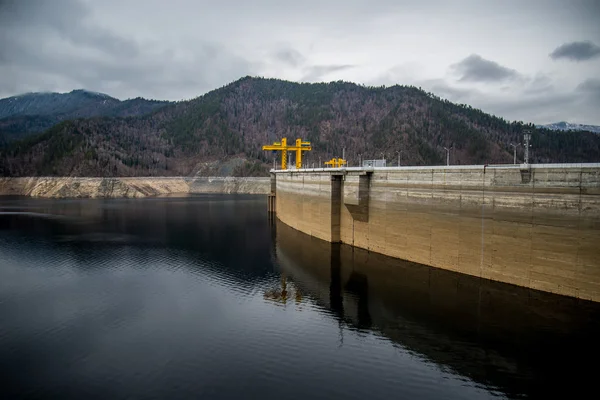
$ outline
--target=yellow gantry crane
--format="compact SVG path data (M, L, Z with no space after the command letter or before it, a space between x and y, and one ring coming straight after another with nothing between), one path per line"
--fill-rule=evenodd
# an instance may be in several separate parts
M296 139L295 145L287 145L287 138L282 138L281 142L275 142L271 145L264 145L261 149L268 151L281 151L282 153L281 169L286 171L287 167L287 151L295 151L296 155L295 160L296 168L299 169L302 167L302 152L312 150L310 142L304 141L300 139Z
M345 159L339 158L332 158L332 159L324 163L324 164L329 166L332 168L339 168L347 164L347 162Z

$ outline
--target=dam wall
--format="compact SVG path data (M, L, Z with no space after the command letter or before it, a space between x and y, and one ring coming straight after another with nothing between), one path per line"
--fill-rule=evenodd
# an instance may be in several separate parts
M276 216L284 223L302 232L333 243L340 242L389 256L482 278L594 301L600 301L600 164L595 164L557 165L497 166L412 167L363 169L359 168L275 171Z
M0 179L0 195L11 195L56 198L133 198L174 194L224 193L229 194L266 194L270 192L270 178L234 177L121 177L117 178L83 177L6 177Z

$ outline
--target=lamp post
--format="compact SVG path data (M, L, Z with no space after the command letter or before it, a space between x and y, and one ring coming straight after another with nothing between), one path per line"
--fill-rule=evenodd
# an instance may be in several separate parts
M531 140L531 135L529 132L529 130L528 129L524 135L524 143L525 141L524 148L524 164L528 164L529 162L529 148L532 146L529 144L530 138Z
M446 155L447 155L446 159L447 163L446 165L448 166L450 165L449 160L449 154L451 147L449 148L444 147L444 148L446 151Z

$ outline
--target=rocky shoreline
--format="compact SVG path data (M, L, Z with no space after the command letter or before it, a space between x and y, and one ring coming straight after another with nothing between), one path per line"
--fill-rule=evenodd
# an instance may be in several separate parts
M117 177L106 178L86 177L5 177L0 179L0 195L26 196L52 198L134 198L172 194L212 193L268 194L270 189L270 178L220 177Z

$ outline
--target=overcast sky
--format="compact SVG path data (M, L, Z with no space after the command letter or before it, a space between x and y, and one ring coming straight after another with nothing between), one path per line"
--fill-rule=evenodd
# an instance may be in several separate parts
M103 92L122 99L140 96L149 98L175 100L192 98L247 75L311 82L345 80L370 85L412 84L456 102L469 104L507 119L541 123L561 121L600 124L600 0L457 0L216 0L0 0L0 97L35 91L68 91L79 88Z

